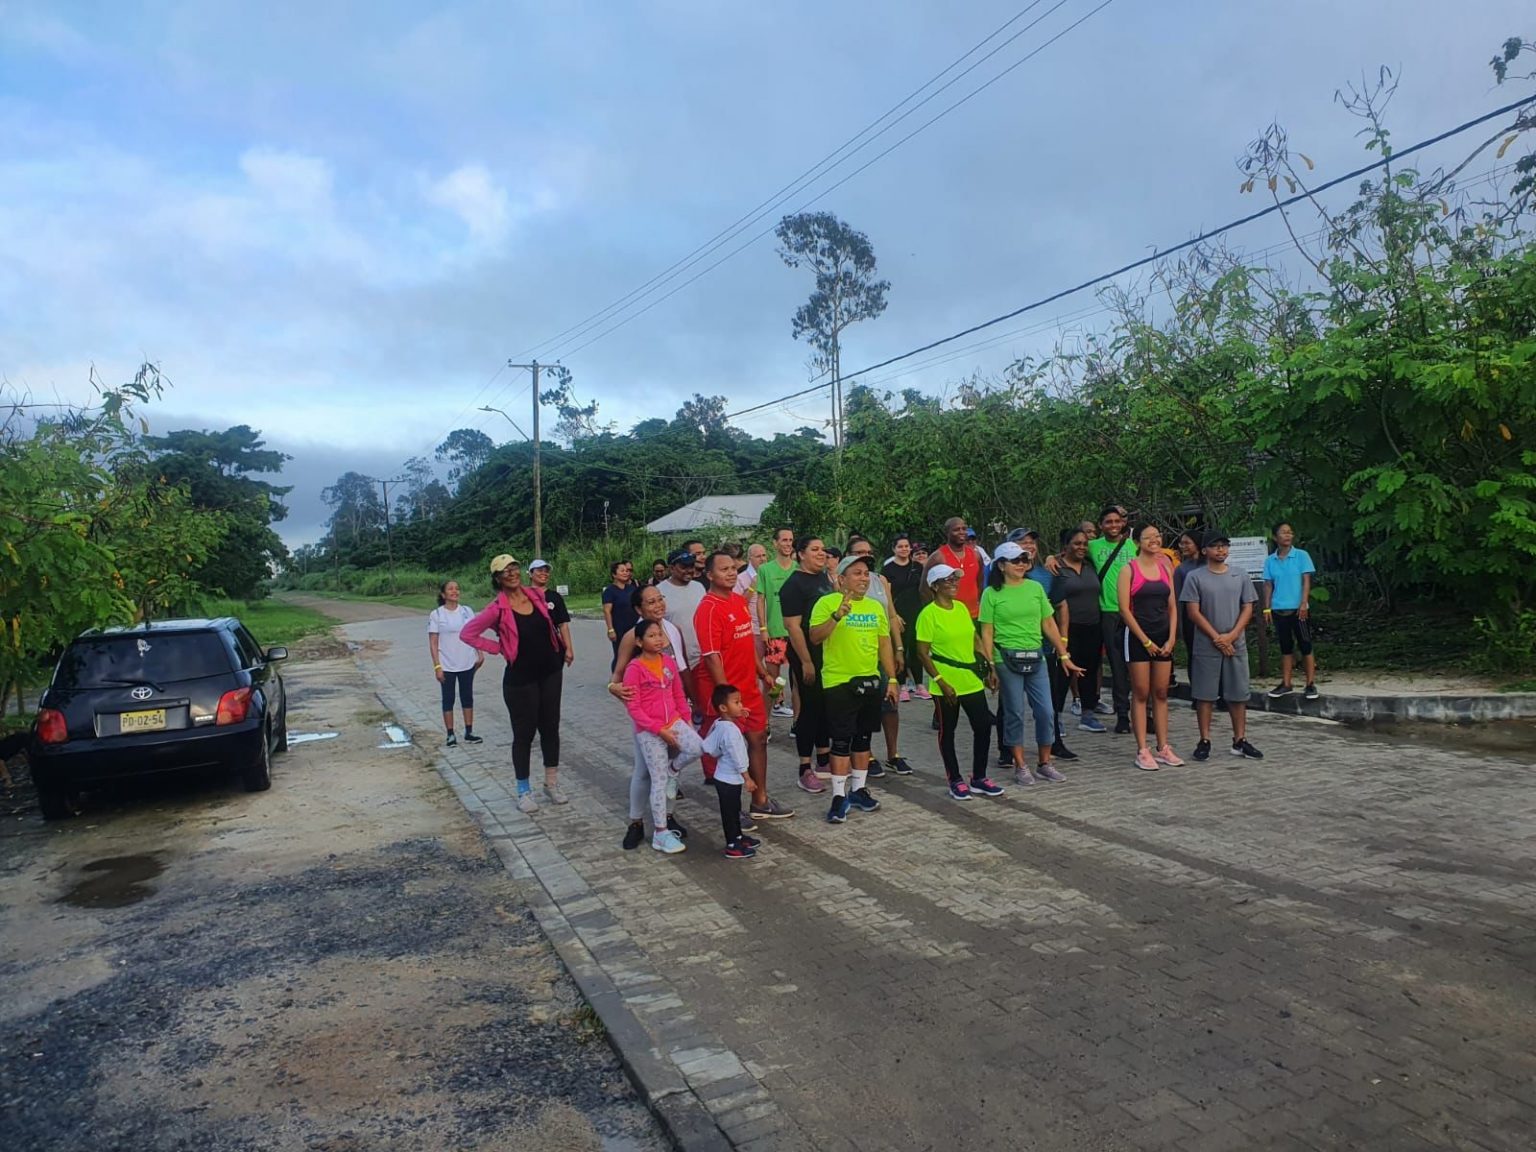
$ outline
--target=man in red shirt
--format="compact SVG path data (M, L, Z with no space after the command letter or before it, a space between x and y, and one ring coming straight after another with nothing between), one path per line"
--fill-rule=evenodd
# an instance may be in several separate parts
M956 569L961 574L953 597L965 605L973 620L978 617L982 587L982 562L976 546L969 541L967 524L962 517L952 517L944 523L945 543L932 552L924 568L924 577L920 590L925 603L932 600L932 591L926 577L929 569L941 563Z
M738 563L726 553L717 551L706 559L705 573L708 589L693 616L701 656L694 670L697 697L706 716L700 734L707 735L718 716L711 702L714 686L727 683L737 688L747 712L737 723L747 740L751 795L749 811L752 820L788 818L795 813L769 798L766 782L766 758L768 713L762 686L771 682L757 647L754 626L747 601L734 590ZM713 757L704 757L706 775L713 776Z

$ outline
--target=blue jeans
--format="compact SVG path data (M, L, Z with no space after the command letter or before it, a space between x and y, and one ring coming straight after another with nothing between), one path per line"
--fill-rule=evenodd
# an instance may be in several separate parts
M1034 670L1026 675L1012 672L1001 659L996 663L1004 714L1004 743L1011 747L1024 746L1024 703L1027 696L1034 723L1035 746L1050 747L1054 739L1054 715L1052 710L1049 671L1042 655L1037 661Z

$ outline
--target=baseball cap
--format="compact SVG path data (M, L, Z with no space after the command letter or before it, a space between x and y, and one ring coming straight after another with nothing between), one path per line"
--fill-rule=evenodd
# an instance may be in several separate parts
M685 564L692 567L695 563L695 558L692 552L685 548L681 548L674 551L669 555L668 560L669 565L681 565Z
M929 569L926 578L928 583L932 585L952 576L960 574L960 570L950 565L940 563Z
M519 561L513 556L509 554L499 554L490 561L490 572L493 574L498 574L506 568L519 565Z
M1020 558L1026 554L1017 542L1010 540L999 545L994 553L994 560L1008 560Z
M967 527L966 534L967 539L974 539L978 536L974 527Z
M839 561L837 571L839 575L846 573L854 564L864 563L873 571L872 557L865 555L854 555L845 557Z
M550 564L544 559L539 558L532 561L528 566L530 572L534 570L550 568Z
M1019 542L1033 534L1031 529L1023 528L1016 528L1008 533L1004 540L1007 542Z
M1230 537L1226 532L1215 529L1209 529L1203 535L1201 539L1201 547L1209 547L1219 543L1226 543L1230 544Z

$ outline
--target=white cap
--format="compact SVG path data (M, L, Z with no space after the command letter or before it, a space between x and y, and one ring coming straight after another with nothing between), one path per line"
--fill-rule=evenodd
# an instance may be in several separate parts
M1017 542L1006 541L998 545L993 555L995 560L1004 560L1017 559L1025 554L1024 550Z
M951 576L962 574L961 570L947 564L941 563L929 568L926 579L930 586Z
M530 571L541 569L546 569L550 568L550 564L545 559L535 559L528 566Z

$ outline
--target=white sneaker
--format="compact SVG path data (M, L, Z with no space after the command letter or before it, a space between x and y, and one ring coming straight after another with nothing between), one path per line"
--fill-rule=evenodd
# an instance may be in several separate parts
M520 793L517 800L517 806L519 811L529 814L536 812L539 807L538 803L532 792Z
M1081 715L1081 702L1075 698L1070 705L1070 713L1073 715Z
M772 709L772 715L780 717L792 718L794 714L793 709L790 705L782 704L777 704Z
M652 848L665 854L676 854L686 851L686 845L676 833L669 830L665 830L659 834L655 835L652 840Z
M550 802L556 805L563 805L569 802L568 798L557 784L545 784L544 791L546 796Z
M1093 712L1098 715L1113 715L1114 711L1113 706L1109 703L1102 700L1093 707Z

